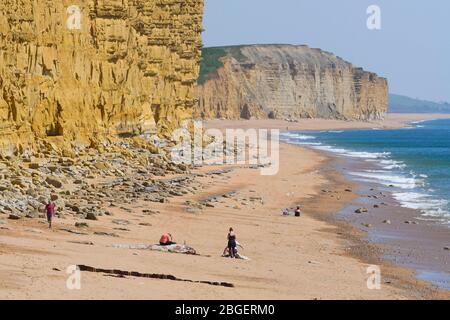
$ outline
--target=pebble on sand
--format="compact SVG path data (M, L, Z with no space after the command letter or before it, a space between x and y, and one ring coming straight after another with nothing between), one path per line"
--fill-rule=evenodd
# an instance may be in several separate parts
M86 218L84 219L89 220L98 220L97 216L93 213L92 212L88 212L86 215Z

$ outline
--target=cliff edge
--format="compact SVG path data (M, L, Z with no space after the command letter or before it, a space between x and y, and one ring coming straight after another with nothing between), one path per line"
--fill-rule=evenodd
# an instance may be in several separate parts
M331 53L305 46L283 45L250 45L244 46L205 48L202 53L203 58L199 80L198 95L199 100L196 110L196 116L203 118L223 118L230 119L271 118L293 119L304 118L321 118L367 120L380 118L386 113L388 104L388 81L372 73L356 67Z
M149 132L168 133L184 119L192 116L192 111L196 101L196 84L199 70L203 8L203 0L93 0L63 1L1 0L0 5L0 150L4 153L19 153L37 146L37 142L49 140L63 144L68 148L91 144L102 137L135 135Z

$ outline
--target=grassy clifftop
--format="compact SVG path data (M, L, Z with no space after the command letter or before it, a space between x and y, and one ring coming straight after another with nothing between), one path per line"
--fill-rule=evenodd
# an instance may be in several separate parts
M224 118L231 119L264 118L269 117L294 119L303 118L378 119L387 111L388 89L387 80L355 66L332 53L302 45L274 44L262 44L258 45L244 45L203 48L200 76L198 80L198 102L196 114L203 118Z
M222 58L228 55L234 57L237 61L242 61L247 58L242 54L241 49L244 46L228 46L218 47L202 48L202 60L200 66L200 76L199 74L198 84L202 85L206 82L209 75L215 73L219 68L223 67Z
M202 58L200 66L200 73L198 81L198 84L205 84L208 75L215 72L219 68L223 67L223 63L219 60L223 57L228 53L222 48L202 48Z

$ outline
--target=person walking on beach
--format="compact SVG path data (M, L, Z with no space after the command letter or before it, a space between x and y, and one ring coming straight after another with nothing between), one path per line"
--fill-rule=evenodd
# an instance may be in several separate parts
M298 205L295 211L295 217L300 217L301 215L300 205L299 207Z
M45 207L46 214L47 220L49 224L49 228L52 228L52 221L56 211L56 207L55 203L53 203L50 199Z
M167 246L176 244L176 242L173 242L172 239L172 235L169 233L165 233L167 234L163 234L160 239L160 245L163 246Z
M228 247L230 258L235 258L236 250L236 235L233 229L233 228L230 227L229 232L227 237L228 239Z

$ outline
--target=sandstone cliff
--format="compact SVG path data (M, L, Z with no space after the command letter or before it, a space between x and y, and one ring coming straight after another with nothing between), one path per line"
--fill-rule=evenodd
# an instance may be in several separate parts
M34 0L1 0L0 5L0 150L11 153L28 149L40 141L48 139L58 141L70 146L90 144L104 136L131 135L158 131L164 135L179 124L180 120L191 116L196 100L196 86L201 48L203 0L80 0L74 1Z
M199 100L196 111L196 116L206 118L226 118L230 119L247 118L327 118L367 120L382 117L387 110L388 100L388 87L387 80L353 65L330 53L304 46L282 45L253 45L247 46L212 48L204 49L198 92Z

